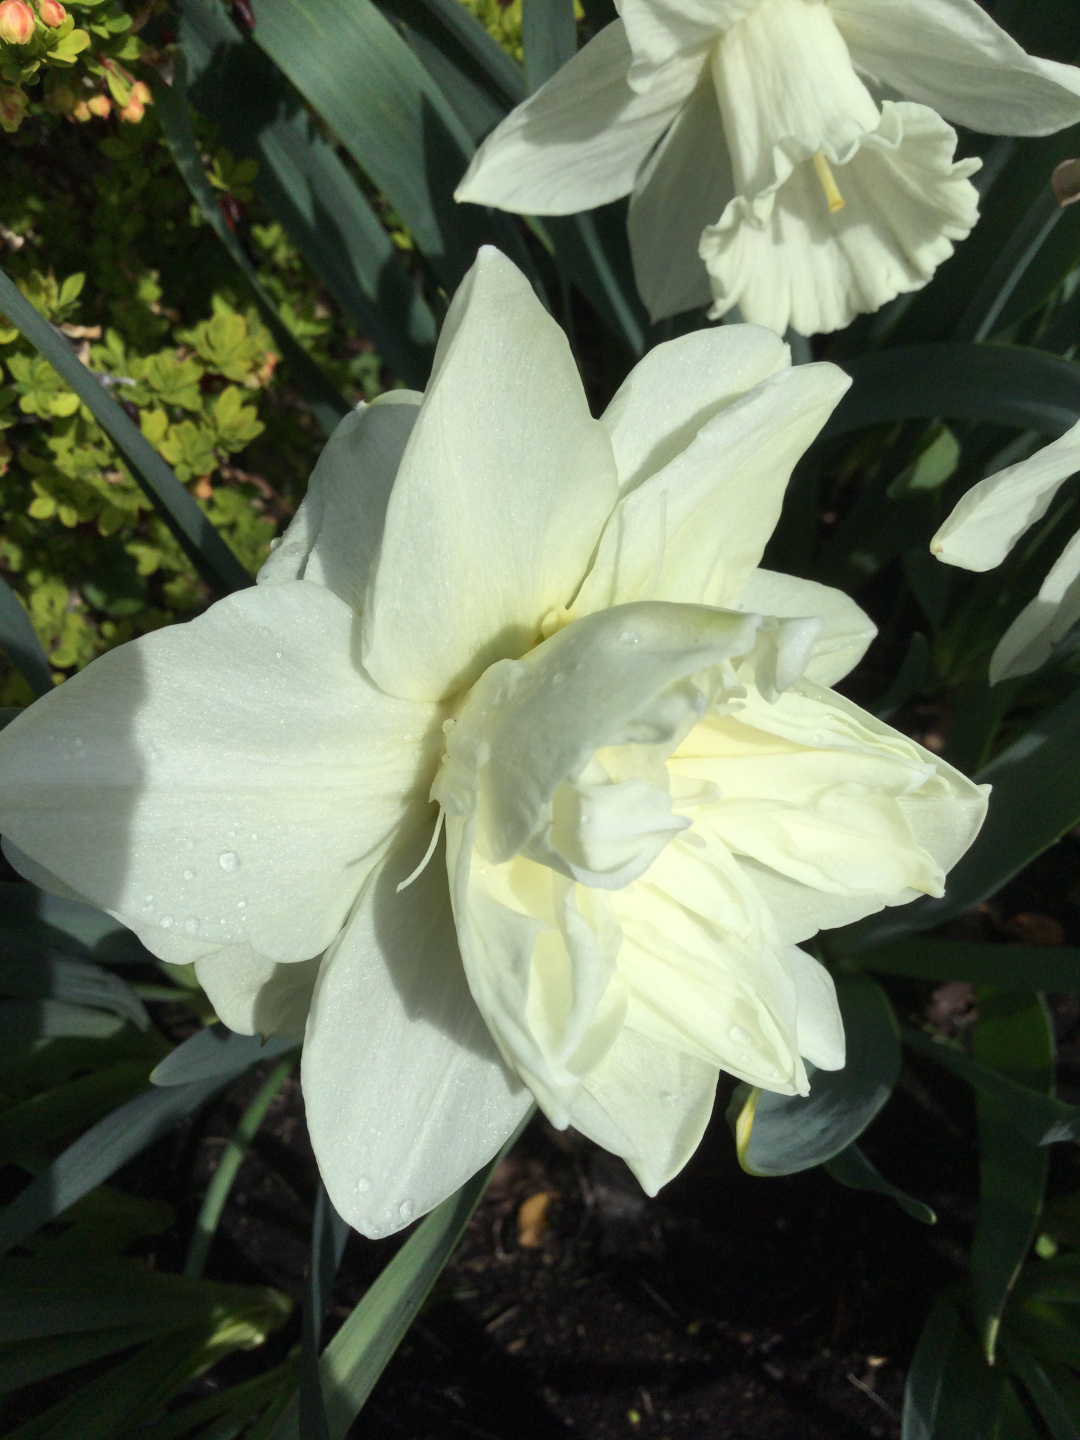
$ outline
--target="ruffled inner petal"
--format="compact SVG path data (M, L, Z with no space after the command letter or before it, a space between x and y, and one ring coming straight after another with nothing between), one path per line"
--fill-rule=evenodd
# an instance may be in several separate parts
M885 103L879 128L863 136L859 149L833 171L845 208L832 214L812 164L807 160L780 174L778 188L752 201L737 195L719 223L703 232L700 251L711 276L715 301L711 314L719 317L737 303L745 318L783 333L789 325L802 334L828 333L846 326L857 314L874 312L894 296L922 288L976 223L979 198L968 177L980 166L978 160L953 161L956 133L932 111L918 105Z

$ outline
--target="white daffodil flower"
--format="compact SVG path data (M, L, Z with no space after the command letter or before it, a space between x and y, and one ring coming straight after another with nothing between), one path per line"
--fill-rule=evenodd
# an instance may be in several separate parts
M757 568L793 466L849 383L832 365L794 367L774 334L748 325L695 333L649 352L598 421L592 418L566 339L508 259L483 251L448 312L427 394L396 391L345 419L325 448L304 503L252 589L222 600L197 620L150 634L105 655L18 718L0 736L0 823L12 861L29 878L87 899L121 919L163 960L192 963L221 1017L238 1031L304 1034L302 1081L312 1142L334 1205L368 1236L390 1233L438 1203L495 1153L536 1098L555 1126L573 1125L628 1161L651 1194L691 1156L710 1115L719 1068L780 1093L807 1093L807 1065L841 1067L845 1042L830 975L797 944L817 931L942 888L943 877L979 829L986 796L957 772L827 688L862 656L874 627L842 593Z
M931 552L944 563L983 573L1000 565L1022 534L1044 516L1062 484L1080 469L1080 424L1030 458L1011 466L976 484L964 495L931 541ZM990 684L1034 672L1046 662L1054 646L1080 619L1080 532L1073 536L1045 578L1037 595L1020 613L1001 638L990 660Z
M629 234L638 288L654 321L711 302L714 319L738 305L743 319L784 332L789 325L804 335L834 331L898 295L923 287L977 220L976 160L953 161L957 136L946 120L990 134L1045 135L1080 121L1080 70L1029 56L972 0L615 0L621 18L604 29L531 98L512 112L483 143L455 197L535 216L585 211L630 193Z

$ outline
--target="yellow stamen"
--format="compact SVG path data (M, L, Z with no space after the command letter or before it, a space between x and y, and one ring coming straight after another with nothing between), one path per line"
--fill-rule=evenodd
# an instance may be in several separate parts
M813 164L825 194L830 215L845 209L845 202L839 190L827 158L820 150L813 157Z

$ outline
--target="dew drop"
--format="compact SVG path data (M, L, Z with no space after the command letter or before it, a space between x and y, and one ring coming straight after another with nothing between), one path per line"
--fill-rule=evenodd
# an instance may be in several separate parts
M142 908L144 913L152 913L155 907L152 903L145 903Z
M153 904L154 896L151 892L145 895L144 900L147 905Z
M275 658L280 661L283 657L283 653L279 650L275 652Z
M734 1042L744 1045L751 1043L753 1037L748 1031L737 1025L733 1025L729 1032L730 1037Z
M744 1052L740 1054L740 1059L741 1063L746 1064L752 1063L752 1056L748 1053Z
M240 860L235 851L227 850L220 853L218 860L219 865L222 870L230 873L234 872L240 868Z
M160 924L163 929L169 929L173 927L175 923L174 918L170 915L166 915L162 917Z
M183 873L183 878L188 881L193 880L197 874L192 868L186 868Z
M366 1193L371 1190L372 1182L368 1177L364 1176L357 1181L356 1188L357 1192L362 1193Z
M678 1094L670 1092L665 1092L662 1096L662 1101L666 1106L671 1107L678 1105L680 1098Z
M637 632L631 629L627 629L619 633L619 639L620 643L628 645L635 645L639 643L640 637Z
M415 1207L412 1201L407 1199L402 1201L399 1207L399 1214L402 1221L409 1221L413 1216Z
M187 918L184 922L184 930L191 935L196 935L200 928L200 922L197 917L192 916Z
M74 744L77 749L82 749L84 746L84 740L80 737L75 737Z
M565 676L563 672L559 671L553 674L551 681L552 686L559 686L564 682Z
M237 909L241 910L245 909L247 905L247 901L244 899L240 899L237 903Z

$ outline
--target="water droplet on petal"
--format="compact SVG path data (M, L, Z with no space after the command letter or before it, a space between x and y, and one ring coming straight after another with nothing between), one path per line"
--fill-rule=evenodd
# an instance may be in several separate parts
M620 643L628 645L635 645L639 643L640 637L637 632L631 629L623 630L618 636Z
M174 918L170 915L166 915L162 917L160 924L163 929L169 929L173 927L175 923Z
M372 1183L368 1177L364 1176L357 1181L356 1190L360 1193L365 1193L370 1191Z
M246 899L241 899L237 901L237 909L242 910L246 908L247 904Z
M737 1025L733 1025L729 1032L730 1037L734 1042L744 1045L751 1043L753 1037L748 1031Z
M229 873L234 872L240 868L240 861L236 852L229 850L221 852L218 858L218 862L221 869Z
M279 650L275 652L275 658L278 660L282 659L284 653Z
M413 1217L414 1211L414 1203L407 1199L402 1201L399 1207L399 1214L402 1221L409 1221Z
M554 686L560 685L564 682L565 676L563 672L559 671L554 673L551 680L551 684Z
M665 1105L671 1107L678 1105L680 1098L678 1094L670 1092L665 1092L662 1096L662 1100Z
M190 935L196 935L200 928L200 922L197 918L192 916L187 918L184 922L184 930Z
M183 873L183 878L188 881L192 880L196 877L196 872L190 868L186 868Z
M84 740L80 737L75 737L74 744L76 748L80 749L84 747Z

